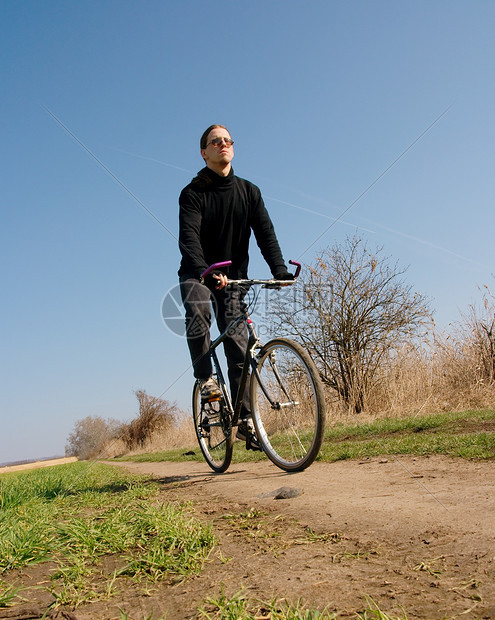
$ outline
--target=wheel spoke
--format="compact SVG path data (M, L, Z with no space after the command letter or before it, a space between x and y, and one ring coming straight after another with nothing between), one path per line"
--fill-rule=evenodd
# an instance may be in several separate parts
M214 471L221 472L225 471L230 464L232 456L232 431L229 419L225 411L222 399L210 402L203 403L201 399L199 384L196 384L193 393L193 416L196 433L201 450L208 464Z
M317 372L309 356L298 344L286 339L276 339L266 344L260 352L257 373L253 373L251 384L251 393L253 418L259 438L268 457L279 467L291 471L303 469L312 463L316 457L322 440L324 424L324 402L322 389Z

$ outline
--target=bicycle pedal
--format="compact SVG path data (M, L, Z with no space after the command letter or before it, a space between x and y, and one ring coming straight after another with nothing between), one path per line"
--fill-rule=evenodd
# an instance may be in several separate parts
M202 399L202 402L206 402L208 403L212 402L216 402L220 401L221 397L222 396L216 396L214 397L209 397Z
M246 442L246 450L261 451L262 451L262 448L257 437L251 434L247 437Z

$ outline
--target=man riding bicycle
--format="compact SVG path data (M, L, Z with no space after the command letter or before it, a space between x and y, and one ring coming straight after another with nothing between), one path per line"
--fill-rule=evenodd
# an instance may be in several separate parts
M253 230L258 246L276 280L291 280L295 277L287 270L274 229L258 188L253 184L236 176L231 165L234 154L232 137L223 125L211 125L203 134L200 141L201 155L206 165L182 191L179 198L179 246L182 257L179 270L180 286L186 317L186 334L195 377L201 381L201 396L205 401L220 396L219 388L212 376L212 365L208 351L210 343L211 309L212 304L220 331L224 331L230 322L241 314L244 294L239 288L226 288L228 279L241 279L247 277L249 257L248 253L250 235ZM248 338L245 324L241 321L237 329L225 340L224 347L227 362L232 400L236 400ZM251 416L249 397L245 392L237 438L246 439ZM230 260L232 265L221 271L215 271L203 280L201 275L209 265Z

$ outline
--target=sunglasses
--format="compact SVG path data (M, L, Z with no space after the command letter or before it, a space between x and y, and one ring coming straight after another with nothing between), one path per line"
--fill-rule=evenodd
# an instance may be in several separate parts
M230 147L233 146L234 142L231 138L218 137L220 138L215 138L209 142L206 146L212 145L215 147L219 147L223 145L223 142L225 142L226 146Z

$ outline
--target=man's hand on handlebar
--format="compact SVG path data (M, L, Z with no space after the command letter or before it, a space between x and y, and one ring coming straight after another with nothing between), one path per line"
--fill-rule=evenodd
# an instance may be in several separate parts
M224 261L212 264L201 275L200 281L212 290L222 290L230 283L239 283L250 285L254 283L258 284L267 285L273 283L275 288L286 286L290 286L298 278L301 268L301 264L295 261L290 260L289 263L296 266L296 270L294 274L290 273L286 268L280 268L274 275L274 281L260 280L251 280L245 279L229 281L228 277L220 270L231 265L231 261Z
M285 269L277 271L274 275L274 279L276 280L283 281L287 281L287 284L281 284L281 286L289 286L295 278L294 274L291 273L287 270Z
M226 275L222 273L218 274L213 274L213 278L217 280L217 283L215 287L216 290L220 290L226 287L228 283L228 279Z
M204 278L204 284L211 290L220 290L226 287L228 283L228 279L226 275L219 271L213 271Z

